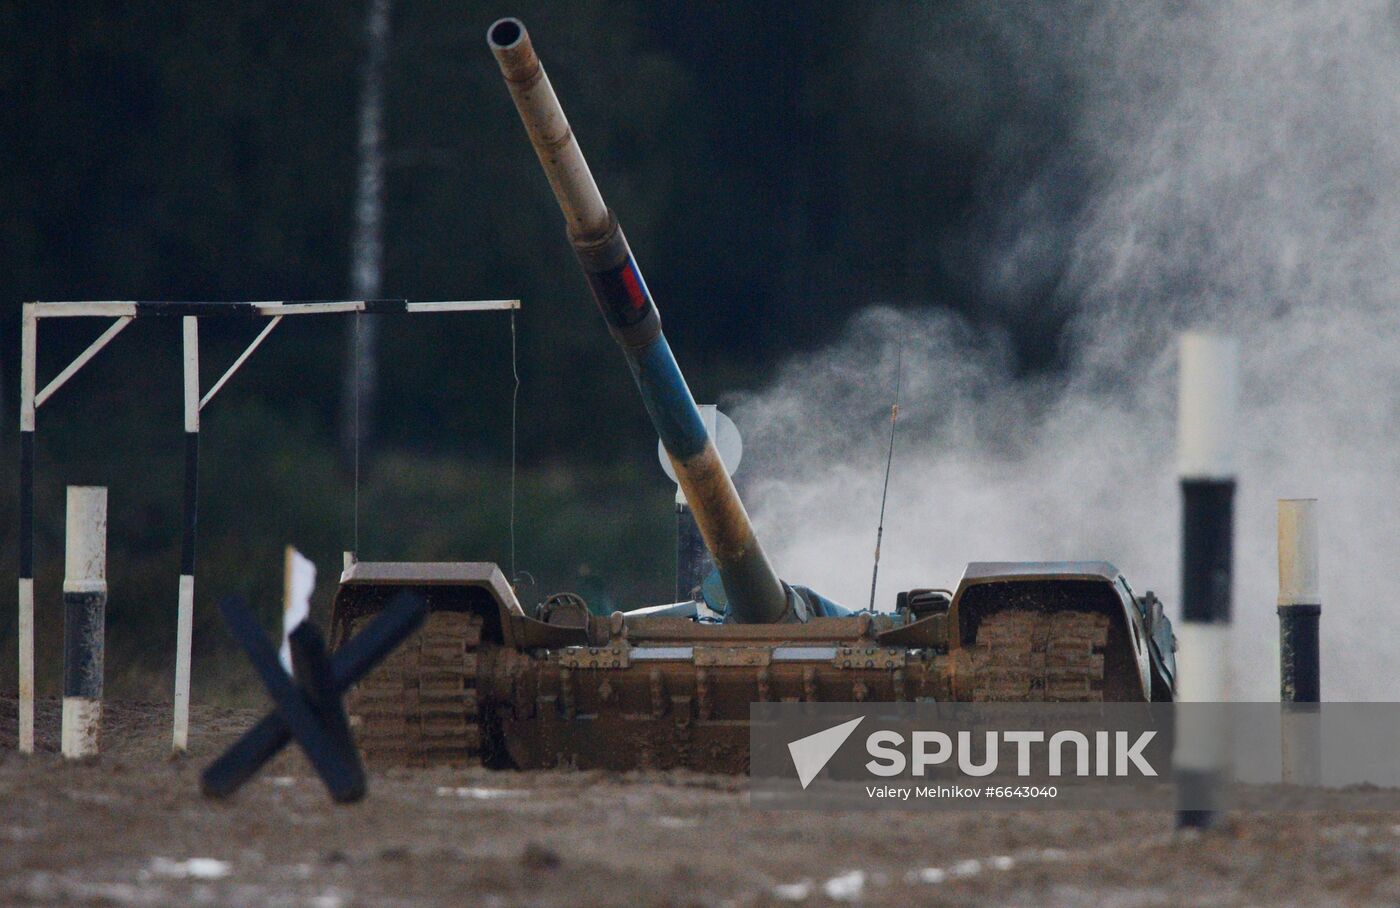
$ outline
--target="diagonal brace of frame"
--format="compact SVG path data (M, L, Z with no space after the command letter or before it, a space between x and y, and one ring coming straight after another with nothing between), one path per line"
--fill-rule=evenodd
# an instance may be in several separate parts
M269 322L242 353L238 356L226 371L198 402L198 406L201 411L224 385L263 342L272 331L282 320L283 315L278 315L272 318Z
M40 407L128 325L134 319L128 315L117 319L91 344L40 391L35 396L33 404L35 409Z

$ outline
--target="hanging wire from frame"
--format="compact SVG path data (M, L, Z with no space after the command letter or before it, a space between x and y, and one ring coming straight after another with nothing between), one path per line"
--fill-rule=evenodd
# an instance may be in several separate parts
M886 507L894 447L896 429L899 412L902 377L902 350L903 342L901 338L897 351L894 399L890 412L890 432L877 533L877 538L875 547L869 610L874 611Z
M353 550L357 561L360 551L359 522L360 510L360 458L361 436L361 387L363 380L361 369L361 312L356 312L354 316L353 369L353 436L353 468L354 472L353 489Z

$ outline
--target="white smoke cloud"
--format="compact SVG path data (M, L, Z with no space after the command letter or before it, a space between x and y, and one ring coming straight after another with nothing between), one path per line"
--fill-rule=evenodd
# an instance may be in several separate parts
M1048 249L1064 249L1057 304L1071 310L1067 370L1051 378L1018 379L1006 340L939 310L901 311L873 305L854 319L840 344L786 365L771 388L736 401L733 414L746 435L749 506L780 573L851 606L866 606L896 355L902 346L904 391L881 570L879 607L888 609L898 589L953 585L971 560L1107 559L1120 566L1139 593L1152 587L1177 611L1179 506L1174 466L1175 337L1185 328L1218 328L1240 337L1243 376L1235 590L1236 687L1240 699L1277 698L1275 503L1279 497L1318 497L1322 532L1324 694L1328 699L1379 700L1396 696L1393 651L1400 614L1392 592L1400 551L1400 96L1400 15L1390 3L1236 3L1110 4L1048 10L1034 24L1041 45L1022 44L1077 73L1076 126L1060 143L1065 151L1022 186L988 191L1016 229L993 230L981 262L986 287L1034 285ZM1072 211L1044 203L1068 169L1090 179L1089 203Z

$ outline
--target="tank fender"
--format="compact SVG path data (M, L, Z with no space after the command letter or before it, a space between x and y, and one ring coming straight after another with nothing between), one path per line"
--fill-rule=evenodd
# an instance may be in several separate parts
M428 600L430 611L446 610L469 611L483 616L482 639L508 646L515 646L516 618L524 618L524 612L498 566L488 562L355 562L342 573L332 606L331 636L334 646L342 642L362 615L380 610L393 596L405 589L415 589Z

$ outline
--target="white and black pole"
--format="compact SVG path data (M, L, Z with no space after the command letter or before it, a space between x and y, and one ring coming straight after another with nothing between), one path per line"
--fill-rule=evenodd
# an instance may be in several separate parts
M1209 828L1217 821L1220 785L1230 763L1229 729L1219 708L1193 709L1190 704L1219 704L1230 700L1230 636L1233 546L1233 505L1236 483L1235 443L1238 390L1238 349L1234 339L1190 332L1181 338L1178 410L1178 463L1182 500L1181 568L1182 623L1178 633L1180 666L1178 700L1187 705L1181 710L1174 757L1178 797L1177 828Z
M178 592L177 642L174 696L173 751L180 752L187 751L190 698L196 531L197 525L199 413L200 408L198 329L198 317L183 316L183 378L184 398L185 466L182 524L181 569Z
M1277 610L1280 629L1280 699L1283 705L1281 733L1282 781L1287 784L1317 785L1321 780L1321 742L1318 706L1320 699L1320 619L1321 607L1316 499L1280 499L1277 504L1279 587Z
M75 759L94 756L98 753L102 708L104 661L105 615L107 596L106 565L107 511L108 496L106 487L71 486L67 488L65 564L63 591L64 615L64 685L62 707L61 748L64 758Z
M21 753L32 753L34 749L34 536L33 524L34 504L34 457L37 327L38 321L31 302L22 306L21 351L20 464L19 538L20 560L18 582L19 685L18 724L18 746Z

